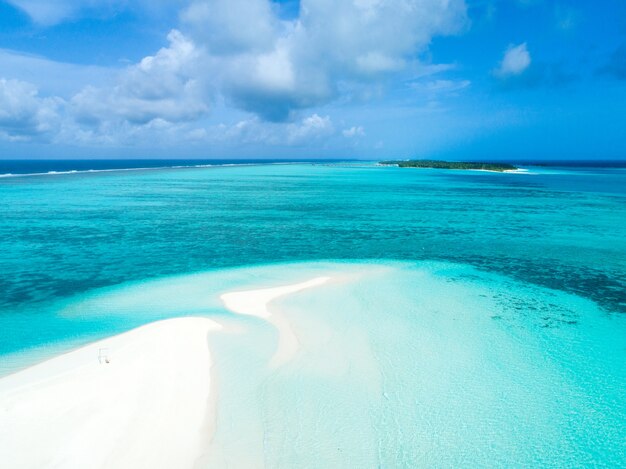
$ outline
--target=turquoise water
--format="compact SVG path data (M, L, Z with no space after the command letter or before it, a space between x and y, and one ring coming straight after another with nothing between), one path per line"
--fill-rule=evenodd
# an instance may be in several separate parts
M626 314L626 172L622 169L531 169L531 175L383 168L365 164L321 165L304 164L63 175L0 179L0 373L6 373L66 349L166 317L207 314L230 327L210 337L219 390L217 431L203 463L211 467L235 462L280 467L337 467L624 466L626 462ZM352 280L300 292L277 301L302 344L296 357L277 369L267 366L277 342L277 330L258 318L237 316L224 310L218 296L225 291L295 283L328 273L348 274Z

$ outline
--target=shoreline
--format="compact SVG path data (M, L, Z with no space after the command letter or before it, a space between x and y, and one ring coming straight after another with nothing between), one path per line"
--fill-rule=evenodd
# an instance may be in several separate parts
M485 172L501 174L503 173L518 174L534 174L529 169L525 168L507 169L499 170L485 169L463 168L444 168L421 166L412 166L402 167L397 164L385 164L377 163L376 166L381 167L395 167L405 169L419 169L434 170L457 171L464 171Z
M528 169L520 168L516 169L498 171L494 170L476 169L468 169L468 171L478 171L483 172L498 173L519 174L532 174Z
M140 171L158 171L188 169L206 169L236 167L267 166L277 166L307 164L311 165L322 164L341 164L346 163L363 162L360 160L353 161L349 160L333 160L327 161L323 160L281 161L260 161L250 162L245 160L240 162L233 160L232 162L216 163L211 163L205 162L197 164L180 165L148 166L121 168L82 169L60 170L53 170L40 172L24 173L0 173L0 179L8 179L25 177L29 178L47 176L79 175L117 172ZM365 163L370 161L363 160Z
M584 401L570 399L555 409L549 399L562 388L571 389L597 373L564 377L559 368L541 361L545 337L564 338L547 351L556 356L566 353L563 363L597 360L599 378L607 372L618 380L624 375L612 369L614 352L624 347L617 336L592 355L575 350L568 356L571 343L580 339L580 327L594 332L590 344L615 325L586 318L575 325L563 323L559 330L541 327L544 320L531 311L542 304L556 308L555 314L588 308L601 321L606 320L589 302L489 274L477 274L472 267L440 263L396 263L369 269L372 263L347 269L344 264L318 264L280 273L274 268L248 271L212 286L212 276L191 276L187 288L180 282L150 284L123 294L103 297L96 309L117 299L126 309L140 299L165 310L173 290L179 295L175 302L192 301L195 311L218 311L219 323L207 317L183 317L158 321L66 353L0 380L0 458L17 467L169 468L174 467L305 467L325 459L338 467L393 466L398 447L406 447L413 466L430 450L429 461L454 464L480 449L471 462L479 466L495 447L495 462L509 463L510 449L540 448L550 456L555 448L550 431L562 429L560 418L571 410L594 409L601 420L603 407L591 399L616 399L613 388L600 389ZM520 453L525 464L569 461L580 453L574 443L564 448L569 456L537 460L534 452ZM513 438L529 408L533 423L522 427L529 435L524 443ZM370 443L380 436L392 438L384 443L384 456ZM539 392L519 386L521 370L523 381L539 381ZM519 315L513 306L528 300L531 313ZM453 438L436 442L429 436L443 434L453 427ZM618 416L606 424L610 432L620 428ZM494 438L483 438L496 426L503 430ZM606 448L616 445L616 438L607 440Z
M107 338L53 358L0 379L0 413L4 423L0 428L0 459L22 467L191 467L204 452L214 431L216 395L212 378L212 361L207 336L223 326L208 318L188 317L154 322L122 334Z
M300 283L268 288L223 293L220 298L226 309L237 314L254 316L263 319L276 328L278 335L278 344L269 364L270 368L275 368L291 360L297 353L300 347L300 343L289 322L281 312L274 309L270 310L270 304L276 300L290 294L325 285L336 280L336 278L327 276L321 276Z
M4 424L0 427L0 458L22 467L150 467L154 468L193 467L208 457L216 429L219 391L209 343L209 335L226 327L212 319L201 317L181 317L153 322L127 332L96 341L53 357L0 378L0 415ZM238 315L256 316L277 329L278 343L267 367L273 369L291 360L299 350L300 343L284 313L270 304L276 300L290 294L340 281L342 277L320 276L307 281L275 287L222 293L219 297L226 309Z

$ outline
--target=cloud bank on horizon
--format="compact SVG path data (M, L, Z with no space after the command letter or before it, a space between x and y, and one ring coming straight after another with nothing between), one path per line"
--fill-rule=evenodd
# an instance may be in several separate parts
M626 8L616 0L598 2L462 0L138 0L0 0L0 104L0 150L4 157L93 155L102 157L149 156L343 157L422 156L513 158L626 158L626 149L620 124L626 104Z

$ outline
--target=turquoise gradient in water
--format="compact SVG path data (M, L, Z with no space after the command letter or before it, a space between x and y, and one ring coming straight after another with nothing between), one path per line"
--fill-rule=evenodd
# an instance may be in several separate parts
M527 281L590 297L612 312L626 312L626 169L534 170L532 175L383 168L372 165L270 165L261 166L65 175L0 179L0 311L13 311L27 307L29 315L41 305L95 288L162 276L236 266L311 259L432 259L465 263Z
M210 336L217 396L216 432L200 467L317 467L322 460L325 467L440 467L479 466L560 467L573 465L617 467L625 461L626 377L622 351L626 349L625 318L609 316L590 300L450 263L381 261L375 263L333 262L272 265L210 272L137 283L82 296L58 309L55 315L69 322L123 324L127 327L167 317L199 315L215 318L226 327ZM281 298L272 307L284 315L301 344L297 354L277 367L270 364L278 342L278 330L260 318L236 315L225 311L218 296L224 292L277 286L305 281L325 274L342 280Z
M626 171L618 169L532 169L529 175L383 168L372 165L299 165L166 170L0 179L0 373L6 373L69 348L162 318L191 315L211 316L230 327L210 337L220 394L216 435L203 461L209 466L249 458L250 465L264 463L269 467L309 467L323 461L330 467L624 466L625 462L626 370L623 363L626 341ZM352 281L304 291L277 301L302 343L298 355L277 369L267 366L277 343L277 330L260 319L233 315L223 309L218 295L226 291L296 283L330 272L350 274Z

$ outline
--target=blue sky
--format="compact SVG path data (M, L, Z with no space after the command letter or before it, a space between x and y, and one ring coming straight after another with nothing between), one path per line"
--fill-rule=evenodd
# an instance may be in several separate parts
M303 158L318 157L496 159L626 159L626 3L622 0L577 1L513 0L0 0L0 158L244 157Z

